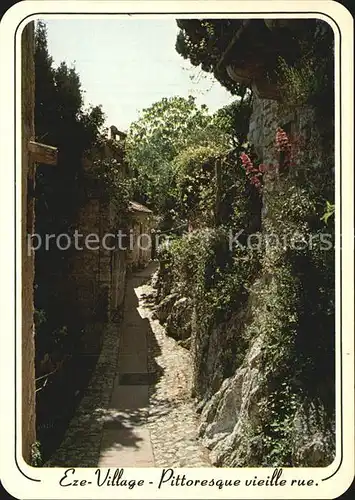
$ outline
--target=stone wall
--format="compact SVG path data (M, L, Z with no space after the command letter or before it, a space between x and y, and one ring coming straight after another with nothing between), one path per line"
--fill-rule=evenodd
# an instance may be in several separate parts
M263 304L259 304L252 291L247 307L244 312L236 314L228 324L221 325L210 335L204 339L204 348L194 352L194 368L198 373L203 365L206 390L200 407L202 411L200 433L204 443L211 451L210 457L215 465L225 467L260 465L260 460L263 455L262 433L258 436L255 431L260 424L260 413L259 406L263 400L268 399L268 388L265 382L265 358L264 353L269 341L263 333L256 333L250 340L243 360L228 379L222 374L227 363L234 363L241 340L240 333L249 311L254 310L254 314L262 310ZM275 151L275 134L277 126L285 128L291 138L304 138L308 144L312 143L311 161L315 168L326 156L331 162L333 153L332 144L328 144L328 152L322 143L314 109L305 107L291 112L285 112L282 106L275 101L255 98L250 127L249 139L253 144L260 159L266 163L279 161L278 155ZM334 457L335 450L334 446L335 432L333 424L329 425L324 406L317 398L304 405L301 401L297 414L292 422L292 430L289 443L293 466L325 466L330 464ZM268 174L265 179L265 192L270 194L263 197L263 229L272 227L275 223L268 212L270 195L279 185L279 175L277 171L272 174ZM324 383L323 389L319 386L319 391L334 391L334 379ZM273 280L272 276L267 275L267 269L263 269L261 280ZM299 163L297 169L302 169L302 150L298 158ZM228 356L227 349L235 346ZM202 375L195 373L195 378Z
M303 268L308 257L287 253L287 247L275 252L272 245L263 249L260 266L246 303L240 304L227 322L221 322L211 329L205 328L195 309L189 305L186 298L181 298L169 272L169 265L165 268L162 260L157 280L158 288L156 317L166 326L166 332L180 341L191 334L189 343L193 367L193 394L197 399L201 418L200 435L205 446L211 450L210 457L214 465L222 467L273 465L283 465L284 454L288 453L287 463L296 466L327 466L333 461L335 451L334 410L334 377L330 374L315 383L317 396L302 395L292 386L292 398L297 398L298 409L295 416L289 399L287 439L275 440L277 458L269 456L266 443L270 435L264 431L268 424L283 425L282 413L273 415L269 408L261 411L274 398L281 400L279 392L284 373L275 374L280 367L275 364L273 349L283 349L283 345L293 345L289 352L286 347L283 362L288 363L296 351L309 358L316 367L320 356L315 352L313 336L324 335L323 331L313 332L315 325L311 326L313 312L298 329L293 329L288 311L282 321L277 315L281 313L274 303L283 294L282 290L290 276L292 293L296 293L299 276L310 279ZM314 206L325 196L331 198L332 184L324 191L321 177L328 178L334 160L333 143L322 140L322 132L315 108L305 106L291 109L273 100L254 97L252 115L250 121L249 139L260 161L275 167L264 176L261 210L261 234L292 232L301 228L307 235L319 230L320 216ZM293 145L294 165L284 168L281 153L276 150L275 137L278 126L285 130ZM322 192L322 197L307 193L308 178L304 177L306 169L318 172L318 177L312 179ZM327 338L330 343L326 348L329 372L334 361L331 344L332 329L327 322ZM265 319L275 316L278 347ZM292 295L296 309L302 307L302 296ZM295 365L286 370L297 380L299 367ZM276 202L281 195L285 202L281 211ZM291 256L301 263L301 268L291 264ZM310 269L316 269L311 254ZM325 124L331 133L331 122ZM282 273L276 273L283 264ZM331 291L331 279L327 285ZM296 357L296 363L303 363ZM322 400L320 394L327 395Z
M152 257L152 232L151 234L152 226L151 216L145 212L133 211L132 216L132 224L130 236L132 244L128 252L127 262L132 269L144 268L148 264Z
M68 289L72 291L70 307L74 307L80 322L86 324L92 321L107 322L116 320L120 314L124 298L127 257L126 253L123 249L119 249L113 237L104 237L109 234L117 234L120 230L124 231L124 227L118 227L120 215L114 205L100 189L93 189L88 185L84 185L82 201L77 216L75 226L79 234L84 235L82 242L89 234L97 235L99 239L99 244L82 245L83 250L73 250L69 260L69 272ZM92 163L87 158L84 162L84 170L89 173ZM106 147L104 153L105 158L115 155L110 148Z
M29 155L28 148L28 142L34 138L34 26L31 22L25 28L22 35L22 152L22 176L21 180L22 214L22 335L22 447L24 460L29 463L31 459L31 447L35 442L36 438L35 433L35 357L33 316L34 312L33 293L34 267L34 256L27 253L27 234L32 234L34 225L34 203L33 198L34 164Z

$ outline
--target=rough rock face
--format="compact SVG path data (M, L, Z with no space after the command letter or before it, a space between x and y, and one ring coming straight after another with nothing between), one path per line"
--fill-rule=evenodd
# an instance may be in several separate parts
M169 263L163 258L165 257L160 257L159 263L159 267L154 276L152 281L152 285L156 290L156 303L158 304L168 295L173 292L174 283L173 282L173 278L169 267Z
M166 321L166 330L167 334L177 340L184 340L188 339L191 335L191 321L192 307L190 302L188 298L182 297L176 301L173 305L170 313Z
M220 388L203 406L199 434L204 445L211 450L210 458L213 465L223 467L260 466L263 459L263 450L262 435L254 433L260 424L259 404L267 395L267 388L264 382L261 360L265 339L260 335L253 342L241 367L236 370L234 376L224 380ZM313 402L309 406L301 405L291 425L289 448L292 456L292 466L322 466L329 465L334 458L334 440L335 432L334 428L329 428L322 404Z
M248 437L248 429L251 425L256 426L258 422L258 402L261 397L262 389L262 373L260 369L260 363L263 341L263 337L258 337L254 342L249 351L245 361L241 367L237 369L234 376L224 380L221 387L213 396L204 407L201 416L200 434L203 438L204 445L212 450L210 457L213 463L220 466L239 466L246 463L253 465L253 444Z
M187 299L171 293L171 281L168 295L160 305L158 316L166 323L171 335L178 339L191 333L190 350L193 362L193 396L197 397L201 414L199 433L204 445L210 449L210 459L214 465L222 467L242 467L285 465L283 451L276 457L266 456L268 434L265 430L265 411L267 423L273 425L278 422L268 405L278 387L276 381L272 379L273 389L267 376L265 363L272 363L265 354L270 348L269 330L260 333L256 327L250 335L245 335L245 329L254 313L260 310L252 291L247 304L241 306L228 321L207 330L204 325L203 316L196 305L189 304ZM288 455L286 462L296 467L315 466L327 466L333 461L335 453L335 431L331 419L322 402L315 397L307 397L297 394L289 419L280 418L280 425L287 425L287 431L279 441L276 437L275 446L283 446ZM295 136L305 136L309 139L316 129L313 110L305 109L284 117L277 108L277 104L271 100L256 99L250 125L250 140L256 147L257 153L264 162L275 162L274 139L277 126L290 127ZM320 161L322 145L316 141L315 161ZM272 218L264 198L263 221ZM263 278L268 271L263 269ZM163 272L160 277L164 282Z
M193 342L195 365L195 381L200 393L204 394L202 405L201 423L199 432L204 444L211 450L210 457L214 465L227 467L246 466L257 466L263 463L264 436L261 427L260 405L270 397L269 387L264 377L265 368L262 362L262 353L268 342L267 338L260 335L252 338L249 346L245 347L245 357L241 364L237 362L234 374L223 377L223 367L226 362L227 345L239 344L241 337L231 323L220 327L209 334L201 332ZM329 423L322 401L302 398L298 402L299 407L289 423L289 442L290 460L293 466L327 466L333 461L335 450L335 432ZM315 130L314 113L309 109L304 109L296 116L279 116L276 103L267 100L255 100L249 135L263 161L275 161L273 157L273 135L277 125L295 121L299 135L308 130ZM263 206L263 214L267 217L267 207Z
M307 407L300 407L294 419L291 446L292 452L294 459L294 466L304 466L304 464L312 466L320 466L329 465L335 457L335 425L328 426L323 406L319 401L317 405L313 402Z
M167 320L167 319L171 312L175 303L178 299L178 297L179 297L177 293L172 293L168 295L167 295L158 305L155 311L155 317L159 320L161 324L164 324Z
M192 324L191 351L194 361L194 368L193 391L195 395L205 400L210 397L218 390L225 379L233 374L244 358L246 345L241 333L247 314L247 310L243 309L232 316L228 322L221 324L214 328L208 334L200 324L199 320L196 316L196 311L193 310L191 324Z
M178 293L174 292L165 297L157 306L155 312L155 316L160 322L160 323L165 325L167 334L173 338L180 341L185 341L191 337L191 324L192 306L188 298L184 297L179 297Z

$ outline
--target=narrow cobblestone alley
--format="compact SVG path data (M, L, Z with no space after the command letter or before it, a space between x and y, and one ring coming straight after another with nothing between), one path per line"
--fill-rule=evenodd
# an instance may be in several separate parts
M346 142L336 139L337 133L350 128L349 116L336 110L353 97L348 86L335 84L350 53L334 26L352 35L349 13L324 1L324 12L305 14L290 7L279 16L271 12L241 12L239 6L213 16L185 2L183 13L161 0L158 11L135 1L127 14L124 2L105 2L105 14L93 1L83 13L30 12L15 48L9 35L8 70L16 56L16 82L10 81L3 97L14 105L17 126L4 146L16 152L16 179L8 178L16 213L11 266L3 258L7 280L17 291L5 309L3 381L5 390L2 450L16 461L5 461L0 481L16 499L70 496L71 486L79 486L76 496L105 497L126 496L133 498L155 497L240 497L238 486L262 498L279 496L280 486L292 485L302 496L309 485L326 498L325 480L335 477L340 425L346 443L355 442L347 424L355 422L355 413L339 399L336 381L344 378L344 392L350 399L349 372L353 346L340 329L347 314L338 311L337 278L349 274L337 246L343 224L337 224L348 205L338 203L349 183L336 183ZM12 29L12 14L4 21ZM12 124L13 112L5 122Z
M146 269L135 273L128 279L123 320L116 328L110 327L105 335L103 349L94 376L71 424L60 448L47 465L51 466L122 467L210 467L207 450L199 443L197 430L198 422L193 400L189 397L192 373L189 352L166 335L164 329L154 317L154 292L149 282L157 264L151 263ZM116 345L119 338L118 358Z

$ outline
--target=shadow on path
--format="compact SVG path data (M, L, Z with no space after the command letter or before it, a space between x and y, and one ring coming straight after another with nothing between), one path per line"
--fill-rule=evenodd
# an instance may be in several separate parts
M154 344L155 351L160 352L147 318L142 317L137 292L141 286L148 282L156 267L156 263L151 263L147 268L128 276L123 319L121 324L103 324L103 346L91 380L60 446L44 466L49 467L96 467L104 463L120 466L154 466L154 462L148 430L144 427L147 419L149 398L148 393L148 384L156 384L163 373L163 369L156 363L151 364L148 371L147 350L148 343Z
M147 421L149 410L149 386L155 385L163 374L163 369L155 361L148 363L148 346L153 346L155 352L159 353L160 349L150 325L149 319L145 316L143 302L149 303L149 297L140 293L142 288L147 282L156 268L156 264L152 263L144 270L133 274L128 278L123 319L120 331L118 366L117 374L114 383L109 408L101 414L100 418L103 423L103 434L102 438L99 463L99 467L154 467L154 458Z

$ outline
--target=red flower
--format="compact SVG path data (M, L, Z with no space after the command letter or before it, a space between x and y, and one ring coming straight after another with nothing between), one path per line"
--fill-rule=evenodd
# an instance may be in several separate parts
M260 164L259 167L259 171L262 173L266 172L267 168L268 167L264 164Z
M258 188L261 186L261 181L260 183L259 177L261 177L264 170L265 165L261 165L261 169L259 165L259 167L255 167L249 156L245 153L241 153L240 158L242 162L243 167L246 171L247 176L249 176L249 180L251 184Z
M247 154L243 153L240 156L242 163L243 167L247 169L249 168L249 169L253 168L253 164L250 158Z
M289 151L291 147L288 137L285 131L280 127L277 128L276 137L276 145L277 151L281 152L282 151Z

